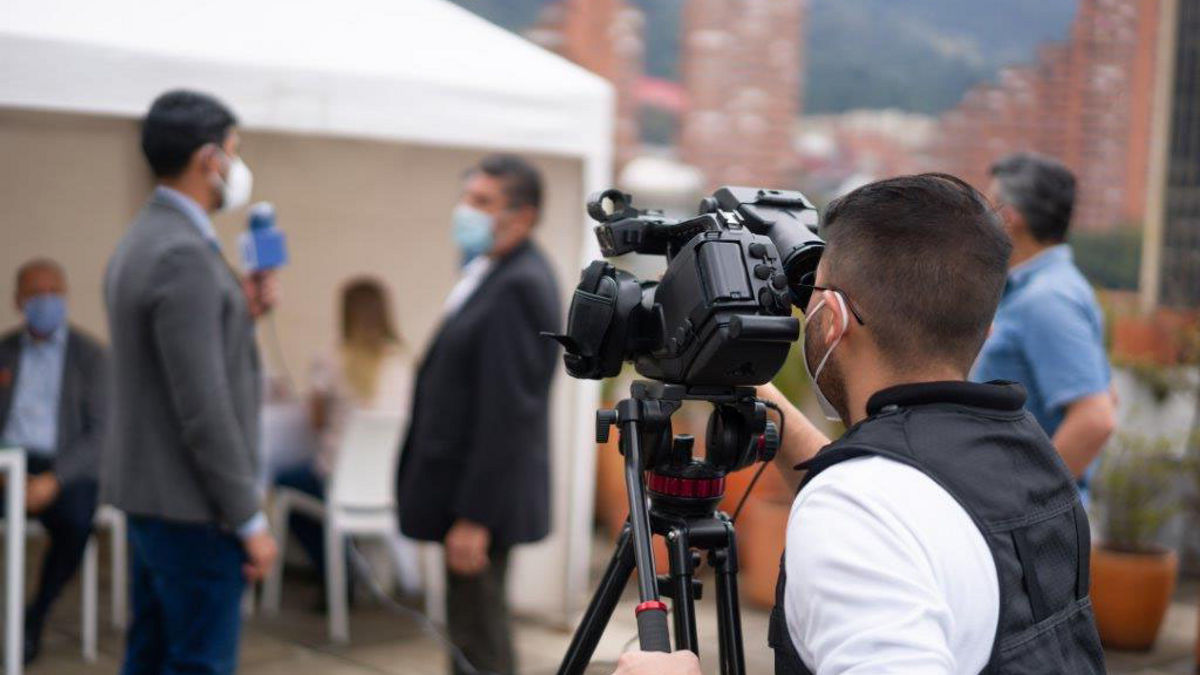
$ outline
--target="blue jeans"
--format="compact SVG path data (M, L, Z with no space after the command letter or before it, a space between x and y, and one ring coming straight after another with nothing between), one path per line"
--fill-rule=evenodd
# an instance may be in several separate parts
M245 558L241 543L235 536L212 525L183 524L152 518L130 516L128 526L132 558L132 592L133 618L128 634L122 675L231 674L236 671L241 618L240 605L245 585L242 568Z
M293 512L290 516L288 526L313 564L323 584L325 577L325 558L324 529L321 522L304 514ZM276 485L294 489L323 501L325 489L324 482L314 470L311 464L302 464L279 471L275 480Z

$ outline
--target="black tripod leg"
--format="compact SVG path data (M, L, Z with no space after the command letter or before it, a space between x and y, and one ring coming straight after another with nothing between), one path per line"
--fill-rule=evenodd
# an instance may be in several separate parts
M674 607L673 617L677 650L690 650L698 655L699 652L693 593L693 571L692 557L685 528L672 528L667 535L667 543L670 568L670 574Z
M725 547L713 550L710 554L710 563L716 571L716 588L718 608L718 624L721 658L721 674L726 675L742 675L745 671L745 664L737 585L737 555L736 538L732 524L726 521L727 543Z
M559 675L579 675L585 671L630 577L635 567L630 526L628 522L623 528L608 566L590 603L574 635L558 671Z
M658 587L651 540L652 536L642 475L644 470L639 439L642 413L638 400L625 399L618 403L617 408L621 434L620 441L625 460L624 472L629 509L629 523L635 564L638 571L637 585L640 603L635 609L640 647L644 651L669 652L671 648L667 617L667 606L659 600Z

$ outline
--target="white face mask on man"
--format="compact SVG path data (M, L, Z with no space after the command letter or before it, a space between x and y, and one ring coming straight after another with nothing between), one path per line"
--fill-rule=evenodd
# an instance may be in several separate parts
M217 211L224 212L238 209L248 204L251 196L253 184L253 174L240 157L235 156L228 158L228 167L225 177L218 173L215 179L215 187L221 192L221 203Z
M842 327L837 337L833 340L815 368L810 368L808 360L807 347L808 341L806 335L802 337L802 359L813 386L816 397L824 415L829 421L843 421L838 411L821 390L818 380L831 355L849 326L849 314L845 301L839 291L831 291L836 298L841 311L842 321ZM807 315L803 330L806 332L810 321L826 304L826 300L823 298Z

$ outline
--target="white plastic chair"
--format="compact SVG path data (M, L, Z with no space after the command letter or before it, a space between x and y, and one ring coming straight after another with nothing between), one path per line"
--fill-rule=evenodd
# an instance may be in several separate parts
M280 552L264 586L263 607L267 613L276 613L279 609L289 516L295 511L324 521L327 601L330 640L343 645L349 641L347 601L346 537L367 535L390 539L398 533L393 483L403 418L400 414L369 411L354 411L350 416L327 489L325 502L291 488L279 488L275 490L271 521Z
M84 660L90 663L96 660L97 648L98 558L95 535L93 534L86 545L84 556L79 572L81 576L81 649ZM46 536L45 528L35 519L29 518L24 529L26 538Z
M97 531L106 530L110 533L110 566L111 624L116 630L124 630L128 624L129 579L127 523L125 513L110 505L102 504L97 509L94 523Z
M123 513L108 505L100 505L95 516L95 528L87 544L80 569L81 581L81 649L84 660L90 663L95 662L97 657L98 591L98 564L97 533L101 530L108 530L112 537L112 622L115 628L122 629L125 625L126 600L127 588L125 518ZM29 518L25 526L26 537L46 536L45 528L35 519Z

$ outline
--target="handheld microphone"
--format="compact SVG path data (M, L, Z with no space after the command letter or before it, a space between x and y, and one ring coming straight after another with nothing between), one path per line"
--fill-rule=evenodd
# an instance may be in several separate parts
M288 260L285 235L276 225L275 209L270 202L259 202L250 207L247 231L239 238L243 267L247 272L254 273L279 268L286 264Z

